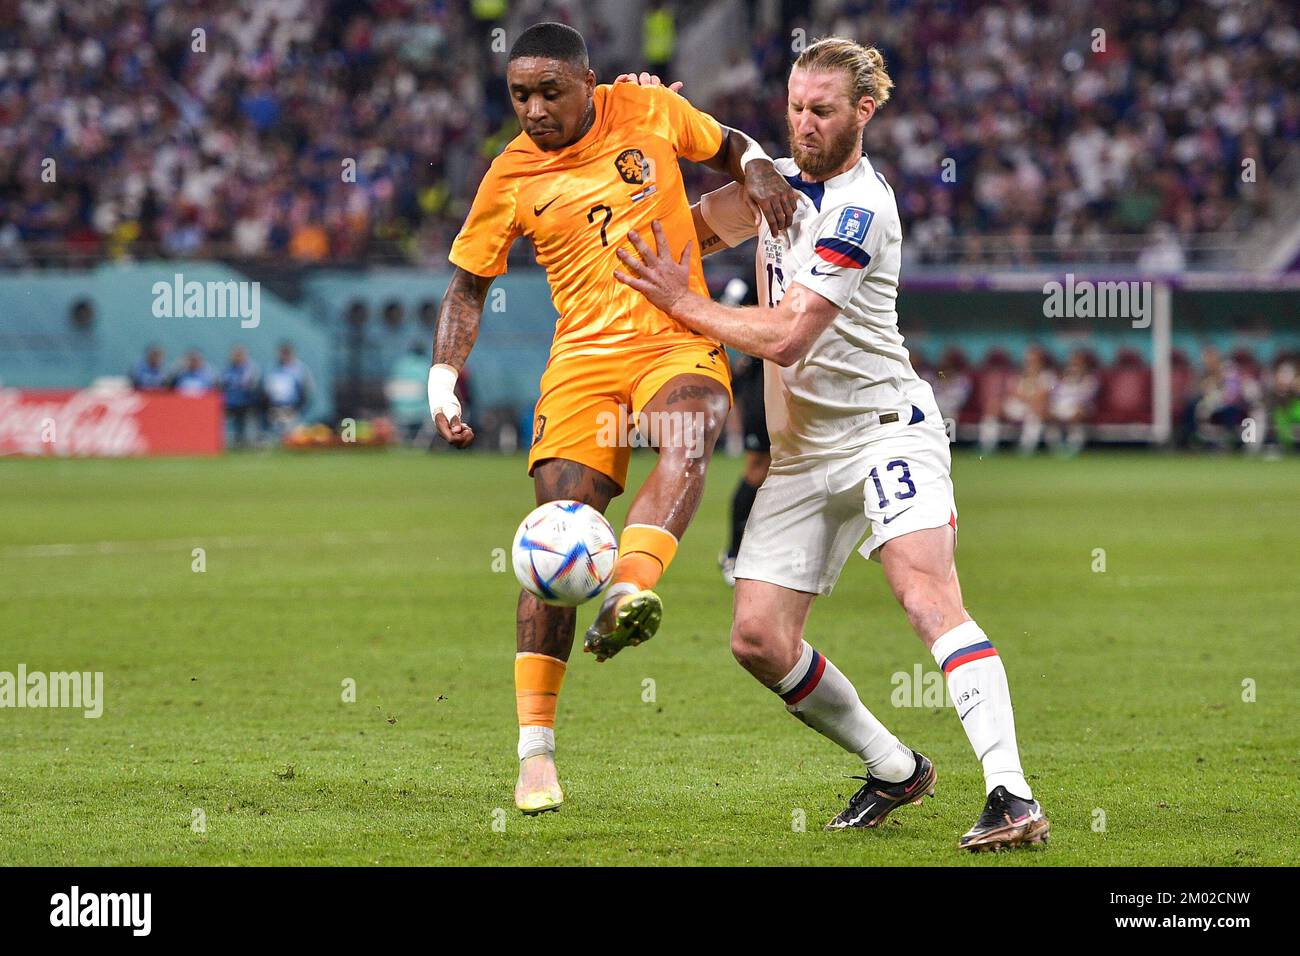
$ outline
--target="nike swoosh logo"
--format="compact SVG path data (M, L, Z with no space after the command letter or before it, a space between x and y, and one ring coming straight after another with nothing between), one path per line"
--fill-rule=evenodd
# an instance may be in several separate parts
M959 720L964 720L966 716L970 713L977 707L986 701L981 700L975 704L964 713L959 715Z
M539 216L552 204L560 197L557 196L541 207L534 205L534 212L535 216Z
M694 368L709 370L711 370L712 366L704 366L697 363Z
M883 519L883 524L888 524L894 519L911 510L914 506L910 506L894 514Z
M815 265L811 270L812 275L822 276L827 275L827 273L819 272Z

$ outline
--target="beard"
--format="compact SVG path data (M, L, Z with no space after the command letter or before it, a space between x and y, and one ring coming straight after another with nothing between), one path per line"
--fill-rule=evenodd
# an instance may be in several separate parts
M828 141L818 151L810 151L797 145L796 137L793 129L787 121L787 126L791 155L802 172L817 179L822 179L843 166L855 152L861 156L859 131L852 126L848 126Z

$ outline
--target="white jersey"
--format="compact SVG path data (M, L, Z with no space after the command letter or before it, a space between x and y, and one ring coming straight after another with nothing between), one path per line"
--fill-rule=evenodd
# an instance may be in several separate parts
M731 247L757 236L756 270L760 304L773 308L796 282L832 302L841 310L802 359L787 369L765 361L765 399L774 466L846 456L898 427L926 421L942 429L942 420L931 389L913 370L899 327L895 308L901 257L901 225L893 192L864 155L851 170L820 183L804 182L792 158L777 159L774 166L803 196L787 237L772 235L765 220L752 214L737 183L703 196L700 207L703 219Z

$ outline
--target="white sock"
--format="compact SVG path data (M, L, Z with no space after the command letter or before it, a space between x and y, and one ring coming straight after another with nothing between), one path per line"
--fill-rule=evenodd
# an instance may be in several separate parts
M978 439L981 450L985 452L992 452L996 450L1000 436L1000 421L996 418L985 418L980 421Z
M1041 439L1043 428L1043 420L1033 416L1025 418L1019 447L1024 451L1036 451Z
M523 760L529 757L547 753L553 754L555 750L555 737L553 728L542 726L520 726L519 731L518 754L519 759Z
M967 621L942 635L931 648L934 658L946 675L948 689L970 743L983 767L987 794L1000 785L1016 796L1032 800L1032 793L1022 771L1016 740L1013 712L1005 670L999 656L980 627L973 621Z
M807 642L803 642L800 656L793 669L771 689L785 700L788 711L844 749L859 756L865 763L870 774L887 782L898 782L908 779L915 770L915 759L911 750L896 739L862 703L854 687L834 664L814 650Z

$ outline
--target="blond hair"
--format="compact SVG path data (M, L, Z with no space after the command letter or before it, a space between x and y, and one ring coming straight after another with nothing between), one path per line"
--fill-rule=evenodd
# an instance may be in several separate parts
M866 48L849 39L840 37L829 37L818 40L801 52L793 67L807 71L841 71L848 74L850 82L850 99L855 105L862 96L872 97L877 108L882 107L888 100L894 84L886 71L883 55L874 47Z

